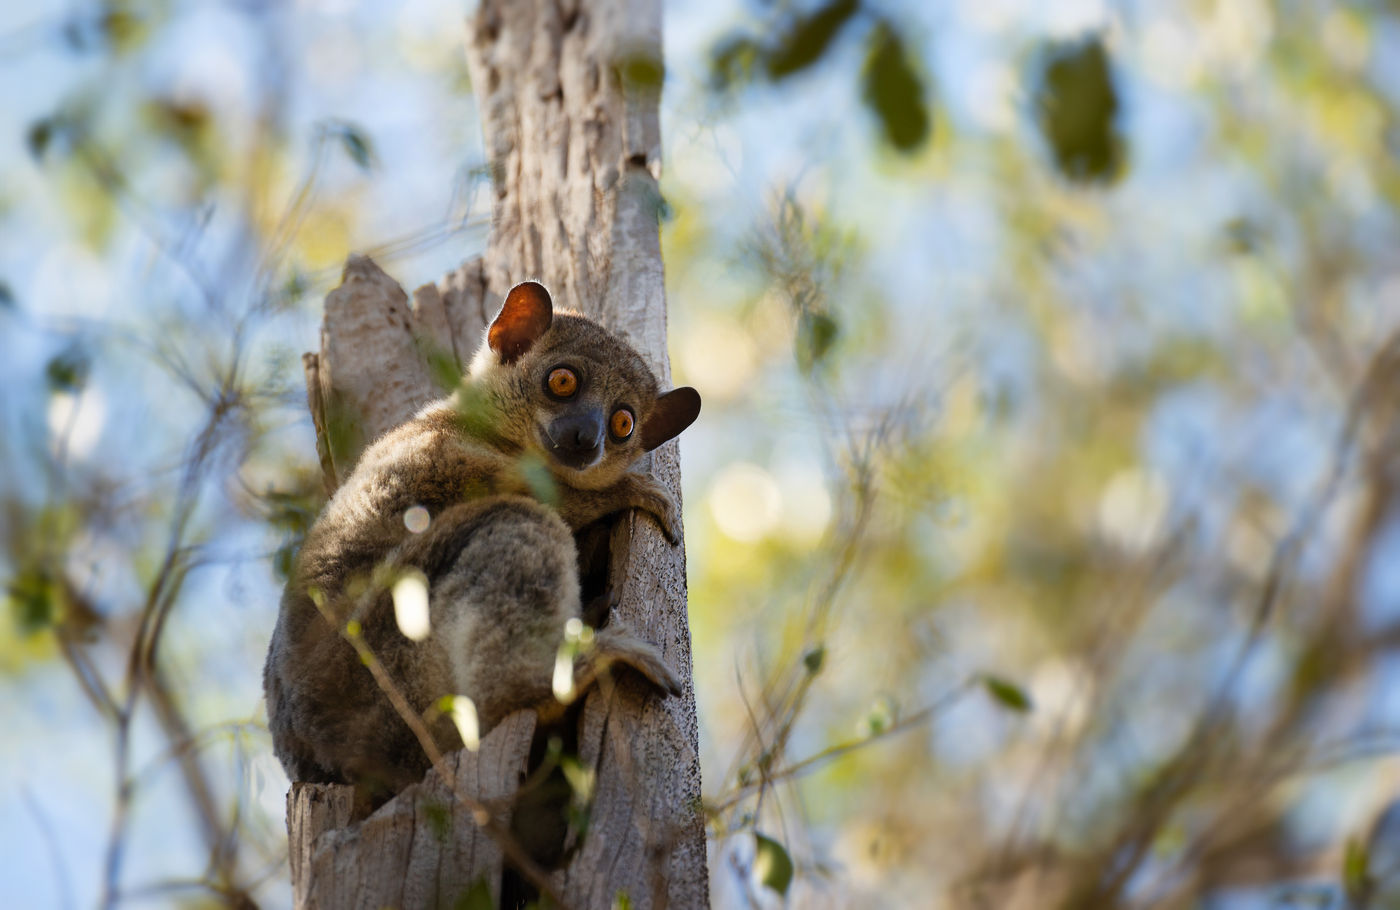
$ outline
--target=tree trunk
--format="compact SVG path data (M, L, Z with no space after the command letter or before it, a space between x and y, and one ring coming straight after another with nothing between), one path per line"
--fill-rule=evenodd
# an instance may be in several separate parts
M594 317L635 345L664 384L670 385L663 275L659 239L659 98L662 72L659 0L484 0L469 30L468 54L494 187L493 228L486 256L415 292L412 306L398 285L366 258L350 257L342 285L327 297L320 355L305 355L308 390L328 490L346 474L363 444L409 416L435 393L424 356L449 355L462 367L480 343L483 328L513 282L542 279L560 304ZM597 774L589 828L570 865L553 878L569 906L608 908L624 893L633 907L702 907L709 903L683 550L669 546L653 525L628 516L615 525L604 551L608 578L621 599L616 609L633 630L654 642L687 683L684 696L660 700L631 678L588 696L579 721L579 758ZM429 906L453 903L480 876L499 895L500 851L483 846L469 810L452 803L449 848L425 848L445 836L438 815L422 811L424 795L440 785L430 778L400 795L364 822L347 826L343 788L298 784L289 796L289 828L297 906ZM455 759L459 786L482 802L500 796L502 782L523 772L530 727L516 715L485 740L476 757ZM653 452L650 468L679 498L679 467L674 441Z

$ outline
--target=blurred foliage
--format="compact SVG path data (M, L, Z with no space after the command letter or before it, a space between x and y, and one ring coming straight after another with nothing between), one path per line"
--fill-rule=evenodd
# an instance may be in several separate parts
M1042 133L1052 152L1056 166L1068 179L1086 182L1105 182L1117 179L1124 166L1124 144L1118 131L1119 103L1106 51L1100 39L1090 38L1072 44L1051 46L1044 51L1043 72L1036 99Z
M76 393L81 391L86 382L91 365L89 357L81 348L75 344L60 352L49 359L45 371L48 387L53 392Z
M778 841L755 832L756 849L755 864L755 872L760 883L781 895L786 895L791 884L794 872L792 860L783 846Z
M659 92L665 80L665 70L664 61L643 50L622 55L615 64L619 77L625 85L636 90L647 92Z
M304 471L294 489L284 490L270 489L260 497L264 510L264 519L270 528L282 534L282 542L273 556L273 567L278 579L284 583L289 577L295 555L324 503L325 498L319 474L314 475L309 471Z
M31 635L52 625L56 617L58 596L53 580L41 569L30 569L17 572L10 581L8 592L16 624L23 633Z
M879 124L883 140L902 153L912 153L925 143L931 129L932 114L921 73L897 23L875 13L857 0L834 0L807 10L788 4L779 4L762 29L764 37L758 37L749 29L739 29L721 38L711 50L709 82L719 92L733 92L760 76L773 84L782 82L815 66L834 52L840 36L854 21L865 29L866 55L861 78L862 99Z
M1025 713L1033 709L1030 699L1022 688L1013 683L995 676L984 676L983 683L994 700L1013 711Z
M707 418L731 441L723 454L703 450L690 496L691 598L697 655L740 648L741 669L696 669L712 752L705 770L719 900L762 902L758 831L793 857L795 903L1022 907L1269 906L1288 897L1380 907L1363 834L1391 801L1396 770L1395 660L1400 528L1391 365L1400 341L1398 169L1392 147L1400 85L1389 61L1400 26L1395 10L1364 3L1320 7L1255 1L1138 8L970 4L921 17L908 5L754 4L766 31L734 27L709 48L709 86L722 116L717 145L744 179L759 142L733 142L723 129L759 128L806 94L821 111L795 119L800 168L780 158L777 190L735 229L724 189L667 190L678 210L665 249L677 296L703 286L706 311L685 324L743 354L741 380L708 367L701 345L678 344L681 379L733 390L707 399ZM908 153L896 172L844 137L847 96L873 114L886 146ZM887 119L870 88L874 63L887 66L888 100L909 109ZM816 463L823 484L797 483L794 469ZM797 46L793 67L771 67L776 50Z
M879 121L885 140L895 149L908 153L917 150L926 140L931 128L929 110L922 83L909 52L892 23L883 20L878 22L870 34L862 79L862 98Z
M203 72L172 80L168 66L207 10L162 2L108 2L37 11L32 23L0 38L11 80L40 67L33 100L17 107L16 155L5 159L7 198L0 212L10 249L3 298L12 391L0 412L4 473L0 477L0 570L9 636L0 636L0 665L14 691L44 706L45 740L34 747L57 757L23 771L46 787L10 833L37 823L52 839L45 807L70 801L86 808L58 812L99 834L96 853L58 860L61 894L105 906L162 896L187 905L240 905L278 891L285 852L280 808L267 812L269 743L255 693L266 623L229 614L243 566L256 566L254 603L276 601L269 589L325 500L318 469L283 428L304 419L300 373L279 346L279 335L300 334L308 298L326 288L313 253L326 236L301 227L338 217L336 202L314 204L328 143L337 143L354 166L367 171L377 158L366 131L332 118L303 132L312 142L310 161L294 163L281 91L238 93L220 81L235 50L208 50ZM277 87L280 26L249 11L223 21L231 49L261 37L267 86ZM285 169L304 170L299 192L288 193ZM153 833L168 829L169 843L148 846ZM25 709L9 718L27 730ZM17 882L20 896L41 876ZM150 882L153 868L175 883ZM45 777L65 774L60 788Z
M63 39L73 51L82 52L104 51L119 55L139 50L149 34L150 18L155 11L152 5L120 0L109 0L92 6L66 20L61 27Z
M494 910L497 903L493 900L489 884L482 878L475 882L470 889L459 897L453 904L453 910Z
M337 137L349 158L363 171L369 171L375 162L375 157L370 140L360 129L353 124L348 123L336 124L330 129L331 133Z
M859 9L859 3L854 0L836 0L821 6L808 15L793 15L788 22L775 28L777 38L762 56L764 70L770 79L778 80L798 72L816 63L827 51L838 33Z

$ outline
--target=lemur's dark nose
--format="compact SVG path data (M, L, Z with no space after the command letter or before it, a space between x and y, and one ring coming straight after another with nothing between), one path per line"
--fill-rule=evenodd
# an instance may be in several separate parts
M602 445L604 428L601 411L594 409L589 411L569 413L555 419L549 426L549 436L554 448L564 450L570 453L580 453L591 452Z

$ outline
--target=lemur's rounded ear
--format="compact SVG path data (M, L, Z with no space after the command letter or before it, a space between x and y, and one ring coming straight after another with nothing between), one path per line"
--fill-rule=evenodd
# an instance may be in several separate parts
M652 411L641 428L640 441L644 451L650 451L676 436L694 422L702 408L700 394L692 387L681 387L659 396Z
M550 327L553 314L552 298L543 285L532 281L519 283L510 290L500 312L490 326L487 337L489 348L499 355L503 364L511 364L524 354Z

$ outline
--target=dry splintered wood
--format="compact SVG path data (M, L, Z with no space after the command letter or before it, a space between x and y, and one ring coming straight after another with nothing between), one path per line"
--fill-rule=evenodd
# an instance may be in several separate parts
M434 769L365 819L351 824L352 786L295 783L288 796L289 853L296 907L334 910L455 906L479 881L485 882L495 900L499 900L502 849L475 820L472 811L457 798L458 793L482 804L506 799L515 793L526 766L535 722L533 712L518 712L507 717L483 739L479 752L460 750L443 758L452 786ZM508 808L497 818L508 828Z
M493 183L493 226L486 253L409 298L397 283L366 257L350 257L342 285L327 297L320 353L305 356L308 400L316 424L327 489L333 491L366 443L438 395L427 358L449 356L465 367L510 285L535 278L549 286L558 304L591 316L630 341L667 387L666 309L659 235L660 0L483 0L469 26L467 52ZM580 761L596 773L589 831L573 859L553 880L572 908L611 908L622 893L633 907L708 907L706 844L700 801L698 734L686 600L684 548L669 546L652 523L627 517L612 532L609 577L621 600L615 609L630 627L654 643L687 684L682 697L661 698L628 676L588 696L580 725ZM288 802L292 868L297 907L430 906L447 881L469 883L484 872L498 895L499 850L413 853L433 837L431 816L416 809L413 787L380 810L393 823L371 820L349 827L344 792L333 788L297 784ZM652 453L650 469L679 498L679 461L674 440ZM516 754L493 731L472 761L505 770ZM473 826L469 809L451 808L453 833Z
M327 492L332 494L353 466L355 458L370 441L412 416L419 408L445 393L433 381L427 360L433 357L448 358L459 371L467 366L490 319L480 258L467 262L438 283L416 289L411 305L399 284L367 256L350 255L339 284L325 299L320 352L302 355L309 406L317 434L319 456Z

